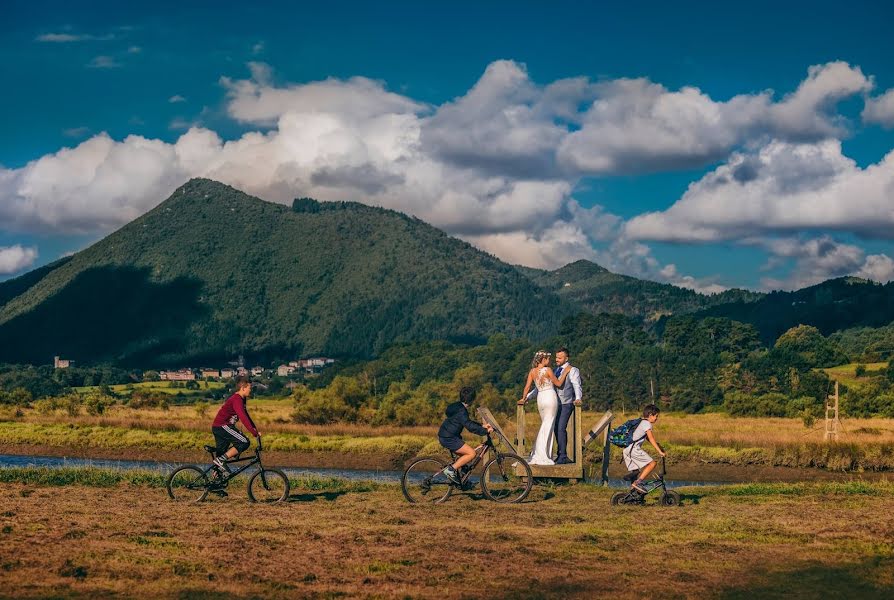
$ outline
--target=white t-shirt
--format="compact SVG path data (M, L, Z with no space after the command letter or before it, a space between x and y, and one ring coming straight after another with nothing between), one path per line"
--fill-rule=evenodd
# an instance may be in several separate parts
M632 436L633 444L631 445L631 449L634 447L640 448L647 438L646 433L647 432L653 429L652 424L644 417L634 431Z

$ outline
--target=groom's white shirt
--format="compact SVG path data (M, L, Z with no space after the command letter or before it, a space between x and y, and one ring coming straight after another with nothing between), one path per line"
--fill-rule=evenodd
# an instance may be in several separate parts
M582 382L579 368L571 366L570 362L567 362L562 365L563 371L567 368L571 368L566 380L570 381L574 392L574 401L582 401ZM525 399L530 400L537 396L537 390L536 384Z

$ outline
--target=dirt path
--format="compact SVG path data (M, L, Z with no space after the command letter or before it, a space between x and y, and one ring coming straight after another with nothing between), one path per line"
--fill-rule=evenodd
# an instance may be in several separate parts
M710 598L835 597L894 598L894 498L889 495L730 496L717 491L690 490L680 508L609 508L609 491L590 487L536 488L530 503L502 506L470 496L455 497L442 506L408 506L393 485L371 492L319 492L296 489L291 502L278 506L251 506L236 489L229 498L192 506L172 505L160 489L122 485L111 488L56 488L3 483L0 488L0 596L29 597L190 597L224 594L230 597L529 598L655 597Z

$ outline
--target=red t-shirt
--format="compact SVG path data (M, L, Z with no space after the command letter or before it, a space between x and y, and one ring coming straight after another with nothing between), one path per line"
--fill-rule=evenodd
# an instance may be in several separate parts
M219 410L212 424L213 427L221 427L225 425L234 425L241 420L254 437L258 437L258 431L249 415L247 411L245 398L237 393L233 393L224 403Z

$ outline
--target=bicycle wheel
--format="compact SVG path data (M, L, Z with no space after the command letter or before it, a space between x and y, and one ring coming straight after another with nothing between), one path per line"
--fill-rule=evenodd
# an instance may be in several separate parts
M524 459L514 454L497 454L497 456L489 461L484 468L481 478L481 485L484 495L494 501L502 503L515 503L520 502L526 498L532 488L533 480L531 468Z
M277 469L261 469L253 474L250 478L247 485L248 498L251 502L272 503L278 503L288 498L290 489L290 484L286 474Z
M410 464L403 473L401 480L402 491L406 499L412 503L440 503L445 501L450 495L453 489L443 470L449 463L440 459L432 457L418 458Z
M678 506L681 500L680 495L676 491L670 490L666 490L660 498L661 505L666 506Z
M190 465L177 468L171 473L166 482L166 487L169 498L174 501L186 503L194 503L203 501L207 496L209 489L209 480L204 470L197 466Z
M622 504L625 499L628 496L629 492L617 492L613 494L610 501L612 506L616 506Z

